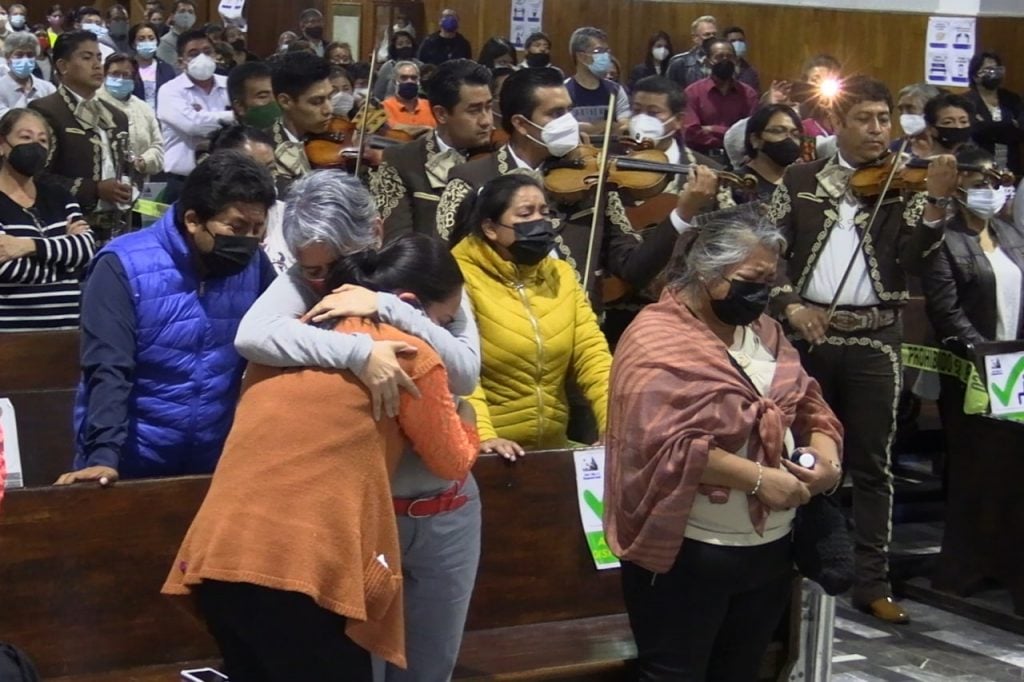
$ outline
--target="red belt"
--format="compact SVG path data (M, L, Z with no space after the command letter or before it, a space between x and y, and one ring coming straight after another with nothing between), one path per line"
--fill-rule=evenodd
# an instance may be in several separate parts
M393 504L396 515L414 518L424 518L459 509L469 501L468 497L460 493L465 481L465 479L453 484L451 488L434 497L413 499L393 498Z

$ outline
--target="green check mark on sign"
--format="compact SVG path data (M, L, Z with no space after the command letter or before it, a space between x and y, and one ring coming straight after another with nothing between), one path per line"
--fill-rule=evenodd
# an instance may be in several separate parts
M596 497L591 491L587 490L583 494L584 500L589 508L596 514L599 519L603 519L603 502Z
M1014 395L1019 380L1024 370L1024 356L1017 361L1003 386L999 387L995 382L992 382L990 387L992 393L1000 402L1004 406L1009 406L1009 402Z

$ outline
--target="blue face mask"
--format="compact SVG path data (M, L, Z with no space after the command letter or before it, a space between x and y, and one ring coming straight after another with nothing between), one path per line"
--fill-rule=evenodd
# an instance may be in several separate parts
M11 70L16 78L23 79L29 77L32 73L36 66L36 59L32 57L11 58L10 62Z
M598 78L605 78L612 69L611 55L608 51L604 53L594 54L592 63L588 65L589 70Z
M82 29L86 30L93 33L98 38L106 36L109 34L109 30L101 24L90 24L92 23L82 25Z
M136 52L140 55L147 58L152 57L156 53L158 45L156 41L140 41L136 46Z
M105 80L105 86L109 93L119 100L125 100L133 92L135 85L134 80L111 76L107 76Z

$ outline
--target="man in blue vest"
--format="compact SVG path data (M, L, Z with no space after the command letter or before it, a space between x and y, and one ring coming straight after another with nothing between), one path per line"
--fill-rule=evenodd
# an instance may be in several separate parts
M267 169L239 152L218 152L199 165L185 182L181 198L153 227L115 239L98 254L90 266L82 298L82 376L75 407L77 441L74 471L59 477L58 485L90 480L106 485L118 479L209 473L214 469L231 426L245 364L232 345L241 318L274 277L274 270L258 246L269 207L275 203L274 183Z

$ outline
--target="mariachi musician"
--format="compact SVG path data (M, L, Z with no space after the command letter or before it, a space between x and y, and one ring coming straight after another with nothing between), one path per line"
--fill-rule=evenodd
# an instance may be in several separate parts
M308 137L326 132L332 116L330 72L330 64L307 51L286 53L275 66L272 78L273 90L282 113L281 118L274 123L271 130L275 145L275 164L273 172L279 195L283 197L293 182L311 170L311 165L305 149L305 143Z
M620 196L615 190L607 192L603 220L594 220L594 192L582 199L572 196L550 196L556 232L555 255L566 260L574 269L579 280L588 284L588 292L596 308L601 308L600 278L605 273L617 276L637 290L642 289L668 262L678 236L701 208L713 199L717 190L717 178L709 169L698 169L693 179L679 195L674 209L666 212L659 225L642 238L629 222ZM552 69L524 69L514 73L505 81L500 98L503 127L510 140L491 155L468 162L452 170L437 211L437 231L442 238L451 240L460 221L460 208L466 198L489 180L508 172L549 173L556 160L580 148L579 126L570 112L571 100L558 72ZM590 256L589 273L586 266L592 233L594 246Z
M901 382L901 309L909 299L906 274L922 271L926 259L941 246L945 214L956 186L956 163L952 156L936 157L926 171L926 192L882 192L883 182L874 191L853 192L865 184L857 179L875 173L889 149L893 101L884 83L860 75L846 80L833 106L839 152L828 158L788 167L767 212L782 230L788 245L772 295L773 312L783 320L802 355L806 370L820 382L825 397L845 425L844 462L852 477L856 578L852 598L855 606L887 622L908 623L908 614L893 600L888 571L893 495L891 453Z

